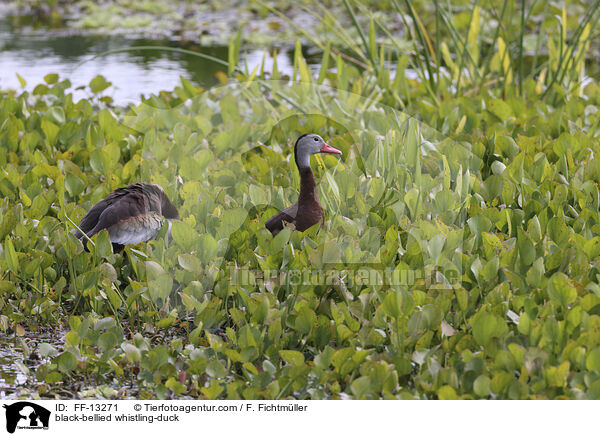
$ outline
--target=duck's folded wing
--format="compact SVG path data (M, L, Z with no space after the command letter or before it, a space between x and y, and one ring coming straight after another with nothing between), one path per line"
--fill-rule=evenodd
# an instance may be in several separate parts
M298 203L295 204L283 210L272 217L265 223L265 227L275 236L283 229L283 222L295 223L297 213L298 209Z
M86 235L91 236L93 235L92 231L97 225L102 212L106 210L111 204L110 198L106 198L99 202L90 209L86 214L81 221L78 226ZM84 235L80 233L82 232L76 231L76 238L82 239Z
M130 195L119 198L119 201L106 201L110 198L103 200L93 207L83 219L80 224L80 228L90 237L104 229L110 230L113 226L120 224L129 223L143 225L145 221L138 219L150 213L147 203L142 200L144 199L134 195ZM120 242L110 239L115 244Z

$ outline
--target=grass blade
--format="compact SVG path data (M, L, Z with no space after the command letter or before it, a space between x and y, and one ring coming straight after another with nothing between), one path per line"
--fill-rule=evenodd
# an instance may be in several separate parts
M347 0L343 0L345 6L350 15L354 25L357 30L363 44L365 51L368 55L369 59L371 63L371 67L375 70L376 75L378 75L378 67L375 60L372 55L371 51L369 49L369 45L361 28L352 9Z

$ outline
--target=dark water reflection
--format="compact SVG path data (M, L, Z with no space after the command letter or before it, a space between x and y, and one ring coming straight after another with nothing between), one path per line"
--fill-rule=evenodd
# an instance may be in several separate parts
M226 68L214 62L191 55L158 50L143 50L109 54L97 58L93 57L107 51L139 46L182 47L175 42L150 40L120 36L95 36L77 35L67 31L47 28L36 29L30 26L16 26L14 20L0 20L0 89L21 89L16 73L27 81L26 89L31 90L38 84L43 82L43 77L49 73L58 73L60 77L70 79L74 87L87 85L94 76L101 74L114 85L104 94L112 96L116 104L139 103L141 94L146 95L164 90L171 90L180 82L178 77L182 76L201 86L210 86L218 83L215 74L220 71L226 72ZM227 61L227 46L201 47L187 45L186 48ZM278 69L285 74L290 74L292 67L291 53L281 52L277 57ZM250 70L262 63L263 51L246 52L246 61ZM75 98L89 97L89 91L75 91ZM266 58L265 69L270 70L273 58Z
M51 334L37 332L35 338L31 337L25 337L17 338L13 335L0 335L0 400L4 400L17 397L21 389L31 390L33 386L31 382L34 378L32 374L41 362L37 353L38 341L49 342L54 339ZM25 346L32 355L28 356L23 352ZM36 358L33 360L29 359L25 364L24 360L32 356ZM23 372L28 370L30 378Z

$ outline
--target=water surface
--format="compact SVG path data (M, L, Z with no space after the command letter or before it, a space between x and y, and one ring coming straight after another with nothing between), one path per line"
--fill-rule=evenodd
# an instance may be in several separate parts
M221 71L226 73L226 68L212 61L186 54L157 50L142 50L108 54L95 57L108 51L140 46L182 47L177 41L160 41L121 36L79 35L65 30L14 25L14 20L0 20L0 89L21 89L17 74L27 81L26 89L30 91L49 73L58 73L61 79L69 78L74 88L87 85L96 75L101 74L114 86L105 91L105 95L111 96L116 104L139 103L141 94L146 96L164 90L171 90L179 84L180 75L205 88L218 83L215 73ZM227 47L221 46L202 47L190 45L183 47L227 61ZM290 74L292 70L291 53L283 51L277 55L278 70L284 74ZM249 71L262 64L263 50L250 50L244 54ZM90 97L89 90L73 91L76 98ZM265 62L265 70L270 71L273 60L269 55Z

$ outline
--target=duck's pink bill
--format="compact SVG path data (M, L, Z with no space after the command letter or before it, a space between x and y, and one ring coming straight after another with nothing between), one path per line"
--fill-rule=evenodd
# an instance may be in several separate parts
M332 147L325 143L323 143L323 145L321 149L320 148L320 152L340 154L342 154L343 153L339 150L333 147Z

